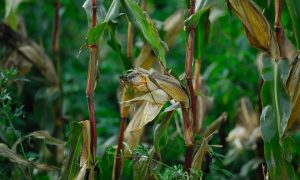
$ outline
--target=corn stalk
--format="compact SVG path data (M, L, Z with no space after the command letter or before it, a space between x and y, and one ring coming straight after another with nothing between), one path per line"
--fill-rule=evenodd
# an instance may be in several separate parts
M189 92L191 99L191 108L188 109L190 110L182 109L184 122L185 136L187 138L193 139L193 125L195 125L197 120L196 118L197 116L197 109L196 111L197 105L196 98L193 86L192 79L192 69L194 53L194 48L195 28L193 27L189 30L188 35L188 39L186 49L186 60L185 67L186 79ZM186 171L189 171L192 161L193 148L194 144L194 140L193 140L189 143L191 144L186 144L186 151L184 167ZM194 14L195 10L195 0L190 0L190 8L189 12L191 17ZM192 112L192 115L193 123L191 124L189 112Z
M97 53L97 45L98 44L94 43L90 45L90 57L89 62L88 73L86 89L86 96L88 107L89 119L90 121L91 139L90 149L92 153L92 157L93 161L95 161L96 151L97 141L96 124L94 108L94 85L96 72L97 58L98 54ZM92 29L96 27L97 21L97 0L92 0L92 23L91 25Z

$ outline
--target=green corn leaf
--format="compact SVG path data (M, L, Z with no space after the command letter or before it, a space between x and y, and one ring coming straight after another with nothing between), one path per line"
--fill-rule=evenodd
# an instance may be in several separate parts
M299 25L300 19L300 1L298 0L286 0L286 2L291 19L292 20L293 28L294 33L297 44L297 49L300 49L300 23Z
M131 68L132 68L132 64L130 60L127 59L127 58L122 51L121 45L120 44L117 39L115 35L115 27L113 23L110 23L108 29L110 36L110 41L109 39L108 43L113 50L118 54L118 56L122 63L123 67L123 69L127 70Z
M106 15L105 20L106 22L110 21L114 21L117 17L121 15L119 12L120 10L120 0L113 0L113 2L112 2L110 7Z
M195 59L199 59L198 60L202 59L202 57L204 53L205 47L208 41L208 36L210 25L209 18L208 20L209 15L209 11L207 11L200 17L199 22L196 28L195 33L195 38L194 51L194 55Z
M161 123L156 126L154 134L154 146L155 152L159 158L161 158L160 149L160 147L161 141L164 135L166 135L167 131L167 128L171 120L175 110L179 107L179 104L177 103L165 109L160 115L158 119L161 119Z
M96 27L92 28L89 29L87 34L86 43L88 45L95 44L101 37L105 30L108 26L109 22L114 22L116 18L120 15L119 11L120 7L120 0L114 0L111 5L103 21L104 22L99 23ZM87 0L84 6L85 9L87 13L87 16L91 18L88 14L92 11L91 10L89 6L90 2L87 2L91 0ZM102 6L103 6L101 2L100 5L98 6L100 10Z
M262 135L264 142L265 156L268 167L270 174L271 179L294 179L294 171L293 167L289 162L291 158L289 157L290 155L289 150L284 146L287 140L283 137L285 129L287 126L288 121L291 111L291 103L288 96L285 91L284 85L288 74L289 66L288 61L280 60L282 61L273 61L268 58L262 58L262 76L264 83L261 91L262 103L264 107L260 118L261 124L261 129Z
M23 0L5 0L5 16L3 20L7 25L9 25L12 29L17 30L17 10L19 5L23 2L25 1Z
M88 30L86 42L88 46L89 45L96 44L96 43L102 35L107 26L107 22L104 22L97 25L97 26Z
M195 13L186 19L184 23L186 29L196 28L199 22L201 22L200 20L203 15L214 5L219 1L217 0L199 0L201 1L197 1L195 11Z
M80 155L82 144L82 126L78 123L73 123L71 126L71 134L68 141L67 145L68 145L70 150L67 159L67 163L65 166L65 170L64 168L62 172L61 179L64 180L75 179L80 169Z
M112 171L114 163L115 149L112 147L108 147L105 151L102 157L97 165L100 169L100 179L112 179Z
M269 114L271 112L275 114L271 115L275 118L277 130L279 137L283 137L285 128L286 128L287 124L291 111L291 103L288 95L285 90L285 83L288 76L288 72L290 68L288 62L283 60L274 62L267 58L263 58L262 61L263 68L262 75L264 82L261 93L262 97L262 101L264 108L263 113ZM269 117L262 117L267 119ZM262 133L264 137L264 132L262 132Z
M130 21L131 21L135 28L139 30L147 42L148 42L155 54L164 66L166 66L166 61L165 57L166 51L165 53L166 46L164 42L162 41L156 28L153 22L146 12L143 12L139 6L135 1L131 0L121 0L123 6L125 10L127 16Z

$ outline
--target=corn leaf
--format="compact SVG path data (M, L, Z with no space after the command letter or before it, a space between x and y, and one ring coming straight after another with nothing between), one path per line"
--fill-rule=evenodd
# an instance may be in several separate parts
M167 128L171 120L175 110L179 107L179 104L177 103L167 108L162 112L158 118L159 119L161 120L161 123L158 124L155 129L154 134L154 141L153 139L154 148L155 152L160 159L161 157L160 150L160 146L161 140L165 134L166 136L167 134Z
M164 66L166 66L166 62L165 55L166 54L165 50L166 46L160 37L158 31L155 26L148 14L145 13L147 12L143 12L139 6L135 1L131 0L121 0L123 6L125 10L126 14L128 18L135 27L137 29L141 32L146 41L148 42L155 54Z
M24 137L17 140L14 144L11 149L12 149L13 152L16 152L16 149L17 147L24 139L33 137L37 139L41 139L44 140L45 143L51 145L55 145L57 146L64 145L64 142L62 140L55 138L50 135L48 131L45 131L41 130L39 131L35 131L29 134Z
M196 28L198 24L199 23L201 18L213 5L217 3L218 0L200 0L196 2L196 4L195 13L185 20L185 29Z
M113 21L111 22L115 21L116 18L122 14L119 13L120 9L120 0L113 0L113 2L112 2L110 7L107 13L104 21L106 22Z
M142 136L144 127L143 129L142 127L139 131L132 131L133 129L137 129L137 128L139 125L140 121L140 117L142 116L146 106L147 102L143 102L142 104L134 114L126 129L124 133L124 139L126 142L126 148L124 148L124 152L125 156L131 156L132 154L131 150L134 150L138 145Z
M22 166L30 166L40 170L57 170L58 168L44 164L34 162L30 161L27 160L21 157L13 151L12 150L8 148L8 146L2 143L0 143L0 156L7 158L12 162Z
M17 10L19 5L23 2L25 1L23 0L5 0L5 16L3 21L12 28L12 29L17 30Z
M68 140L68 141L67 145L69 146L69 150L67 160L65 167L62 171L61 179L64 180L75 179L80 169L80 155L82 144L82 126L78 123L73 123L71 126L71 134Z
M209 17L209 11L207 11L200 17L199 22L196 28L195 33L195 38L194 51L194 55L195 59L199 60L203 58L202 57L204 53L205 47L208 41L208 35L210 26Z
M87 37L86 41L87 45L91 45L96 43L102 35L107 26L107 22L103 22L99 24L95 27L88 30Z
M204 138L199 149L197 151L193 159L191 167L193 167L191 168L197 171L202 171L202 164L204 160L205 155L207 152L209 148L208 143L208 142L207 138Z
M289 76L287 82L287 87L289 94L290 98L291 96L292 106L292 110L291 115L288 121L288 125L287 126L286 131L290 131L290 130L294 131L300 128L300 56L299 54L292 65L292 67L289 73Z
M90 149L91 141L90 123L90 121L88 120L83 121L79 122L82 127L82 149L80 155L80 166L83 167L86 163L89 168L90 164L91 160L92 162L92 157Z
M272 61L267 58L261 58L262 68L262 77L264 81L261 92L262 102L264 108L263 109L260 119L262 136L264 141L265 155L266 160L270 173L271 179L283 178L294 179L294 170L287 157L289 153L287 149L282 145L287 141L283 137L285 129L287 126L288 121L291 111L291 103L288 96L285 91L284 86L288 74L289 66L288 61Z
M297 49L300 49L300 23L299 25L300 19L300 1L298 0L286 0L286 2L290 16L292 21L294 34L297 44Z
M111 5L103 21L97 25L93 28L90 28L87 33L86 44L89 45L95 44L101 37L105 30L109 25L107 24L110 22L114 22L116 18L120 15L119 11L120 5L120 0L114 0ZM87 0L83 6L86 10L88 16L88 18L91 11L90 2L91 4L90 0ZM98 6L100 10L102 9L101 7L103 6L101 2ZM104 15L100 15L103 16L104 18ZM88 19L90 19L89 17ZM102 17L101 19L103 19Z
M110 40L108 42L108 46L109 44L111 48L117 53L118 57L120 60L123 66L124 71L125 70L129 70L128 69L132 68L132 66L131 61L129 61L122 51L121 45L120 44L117 39L115 35L115 26L111 24L110 25L108 28L108 29L110 36Z
M228 113L224 112L221 114L222 115L218 117L206 130L203 135L203 137L207 138L212 134L219 128L221 124L225 122L227 119L227 114Z

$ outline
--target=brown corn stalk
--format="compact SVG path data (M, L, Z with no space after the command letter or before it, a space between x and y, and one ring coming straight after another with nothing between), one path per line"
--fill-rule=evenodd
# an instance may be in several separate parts
M193 120L193 124L197 124L194 122L198 120L196 118L197 108L197 103L195 98L195 94L192 81L192 68L194 53L194 47L195 29L193 26L190 30L189 28L187 47L186 45L186 58L185 69L187 84L189 91L191 99L191 109ZM193 144L187 146L185 160L185 170L189 171L189 170L191 166L191 162L193 150ZM185 112L183 111L184 118L185 132L191 135L193 140L193 132L188 131L193 130L192 126L190 122L189 114L185 115L184 116ZM190 16L194 14L195 8L195 0L190 0Z
M60 0L57 0L55 4L54 5L54 13L53 26L52 47L53 55L55 62L56 70L58 75L59 81L59 96L55 106L55 123L54 136L58 138L62 138L63 133L63 130L65 123L62 112L63 104L63 80L61 68L61 62L59 56L59 38L60 20L59 11L61 7L61 5ZM62 151L61 147L57 147L56 150L56 157L58 162L60 162L63 158L62 154L60 152Z
M63 122L62 116L63 96L62 78L61 71L61 64L59 56L59 33L60 19L59 12L61 5L59 0L58 0L56 4L53 6L55 7L54 10L53 30L52 49L55 62L56 70L58 75L59 81L59 93L60 93L58 102L55 112L56 116L55 123L55 133L54 133L56 137L60 137L61 135L62 127L64 123Z
M122 162L121 151L123 148L124 133L126 128L127 121L129 108L122 105L120 107L120 119L121 119L119 131L118 140L117 150L116 150L114 162L113 175L112 179L116 180L120 178L120 176L122 173ZM123 101L130 99L130 96L127 89L123 89L122 100Z
M88 107L89 118L90 122L91 134L91 142L90 149L92 154L93 162L91 163L94 163L96 154L97 138L96 128L96 124L94 108L94 91L94 87L95 75L97 60L97 44L93 44L89 46L90 50L90 58L89 62L88 73L86 89L86 96ZM96 27L97 21L97 0L92 0L92 28Z
M193 158L193 154L194 142L193 129L190 120L190 113L188 108L184 108L183 104L182 106L182 112L184 123L184 135L186 147L185 161L184 164L184 170L189 172L191 167L191 165Z

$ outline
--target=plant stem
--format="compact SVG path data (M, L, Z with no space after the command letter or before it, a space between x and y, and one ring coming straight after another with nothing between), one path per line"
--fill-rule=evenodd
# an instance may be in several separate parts
M120 111L121 120L120 124L118 140L118 144L117 149L115 155L114 165L113 172L113 178L111 179L118 180L121 174L122 168L122 162L121 151L123 148L124 133L126 128L128 113L129 107L121 106ZM130 96L129 97L128 89L123 89L122 100L123 101L128 100Z
M198 124L196 123L197 119L196 120L197 112L197 105L196 98L193 86L192 77L192 68L194 57L194 45L195 33L195 29L193 26L190 30L189 28L187 47L186 45L186 58L185 69L187 85L188 87L191 99L191 109L193 120L193 125ZM195 6L195 0L190 0L190 16L194 14Z
M188 172L190 171L193 155L194 142L193 129L190 120L190 116L189 109L185 108L182 105L182 112L184 124L184 136L186 148L185 161L184 166L184 170Z
M95 74L97 62L97 46L96 44L92 44L91 46L90 44L90 57L88 70L88 74L86 90L86 96L88 107L89 118L90 122L91 136L91 144L90 149L92 154L93 162L94 164L96 153L97 139L96 124L94 108L94 88ZM97 0L92 0L92 28L96 27L97 21Z
M59 80L59 98L56 106L55 113L55 130L54 135L59 138L62 136L62 132L64 124L64 120L62 116L63 100L63 81L61 67L61 62L59 56L59 38L60 20L59 11L61 6L60 1L61 0L57 0L57 1L54 5L54 17L53 24L52 49L55 62L56 70Z
M276 37L279 47L280 48L281 48L282 38L282 29L281 24L282 8L282 0L275 0L275 21L274 25Z
M190 166L191 168L192 157L194 142L193 132L193 128L190 123L190 117L189 115L192 111L193 123L191 124L195 125L197 120L196 118L197 110L197 105L196 98L193 86L192 77L192 68L194 56L194 45L195 33L195 29L194 27L190 29L189 29L187 46L186 47L186 58L185 69L187 85L188 87L191 99L191 109L186 109L182 108L183 112L184 121L186 147L185 164L185 170L189 172ZM190 16L194 14L195 8L195 0L190 0Z
M63 101L64 97L63 88L63 80L61 67L61 63L59 55L59 38L60 20L59 11L61 7L61 5L60 0L57 0L54 5L54 13L53 26L52 47L53 55L55 62L55 66L59 82L58 83L59 95L58 99L55 103L55 121L54 136L58 138L62 138L63 136L63 131L65 123L65 120L63 116ZM61 152L62 151L62 147L57 146L55 150L56 160L58 163L62 162L63 156Z

